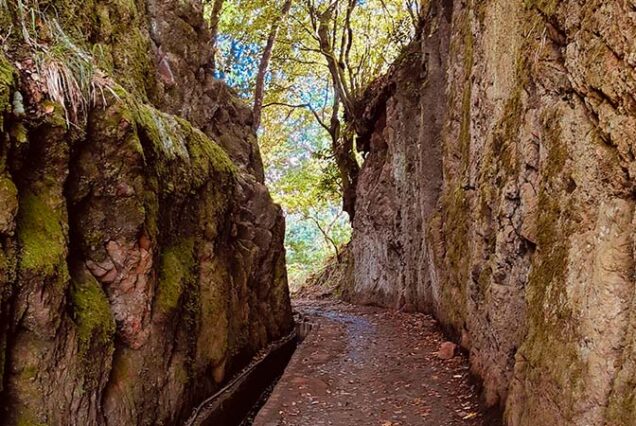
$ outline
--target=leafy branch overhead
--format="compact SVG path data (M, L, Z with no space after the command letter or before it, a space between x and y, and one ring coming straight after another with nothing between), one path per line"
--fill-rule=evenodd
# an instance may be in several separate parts
M214 37L216 76L225 80L255 107L254 129L258 130L261 149L267 168L269 184L278 200L288 213L288 249L290 269L293 275L295 265L302 263L312 265L321 263L324 257L337 253L339 246L347 241L355 211L355 189L361 161L355 145L356 126L354 122L356 101L368 85L385 72L414 34L419 14L417 0L209 0L207 12ZM299 251L293 249L298 240L323 241L315 261L295 256Z

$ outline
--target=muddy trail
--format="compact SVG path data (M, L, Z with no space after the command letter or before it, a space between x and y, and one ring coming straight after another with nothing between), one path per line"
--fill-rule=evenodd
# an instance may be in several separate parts
M447 360L449 354L439 350L445 341L434 318L421 314L409 314L368 307L354 306L339 302L327 301L300 300L295 302L295 307L312 326L311 332L299 347L274 391L254 422L258 426L294 425L299 426L337 425L341 426L356 425L399 426L418 425L494 425L498 423L484 414L480 408L476 386L471 380L466 358L458 353Z

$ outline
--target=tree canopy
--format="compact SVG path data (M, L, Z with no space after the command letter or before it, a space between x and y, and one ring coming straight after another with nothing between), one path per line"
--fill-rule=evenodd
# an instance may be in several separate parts
M354 129L349 128L352 105L368 84L386 71L413 36L419 14L419 0L209 0L207 11L216 47L215 72L217 77L223 79L244 98L255 106L260 143L267 172L268 183L276 200L286 210L288 227L287 234L288 263L292 284L318 268L330 256L338 253L338 248L350 239L350 219L354 215L355 183L360 161L354 146Z

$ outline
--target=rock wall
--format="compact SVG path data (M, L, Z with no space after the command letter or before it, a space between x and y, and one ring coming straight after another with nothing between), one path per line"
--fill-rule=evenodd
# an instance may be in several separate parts
M263 183L262 165L251 124L251 112L224 85L210 78L208 35L198 1L49 0L0 3L0 28L22 29L4 33L0 55L0 417L6 425L116 424L177 424L268 343L289 333L292 324L283 249L284 221L280 208L273 204ZM55 100L55 82L68 90L64 105ZM23 26L27 16L36 16L35 27Z
M323 268L309 276L300 288L293 293L294 298L303 299L324 299L331 298L340 299L349 302L353 301L351 293L354 286L354 260L352 251L350 245L343 245L339 251L339 256L334 256L327 260Z
M483 380L485 401L502 409L508 425L630 425L636 423L635 260L636 97L636 1L467 0L432 0L425 3L423 29L388 75L369 88L360 119L369 123L369 133L360 135L359 145L367 154L359 181L353 242L355 265L354 300L433 313L470 353L472 371Z

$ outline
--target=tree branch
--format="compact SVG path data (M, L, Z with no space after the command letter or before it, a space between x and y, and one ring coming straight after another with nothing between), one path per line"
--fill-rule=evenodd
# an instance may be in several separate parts
M267 41L266 45L262 54L257 74L256 80L254 100L254 118L253 129L256 131L260 127L262 114L263 102L265 94L265 80L271 59L275 42L279 32L280 24L286 17L288 15L292 5L292 0L285 0L279 16L274 18Z
M339 263L341 260L340 253L337 245L335 242L328 234L323 228L318 220L312 216L306 215L305 214L305 218L314 222L326 241L332 245L335 251L335 255Z
M218 35L220 19L224 2L224 0L214 0L213 6L210 19L211 46L212 48L212 68L216 69L216 47Z
M326 130L331 133L331 129L321 118L315 109L308 103L304 104L292 104L281 102L272 102L262 106L263 109L268 107L275 106L279 106L291 108L301 109L301 108L310 110L316 119L319 124Z

